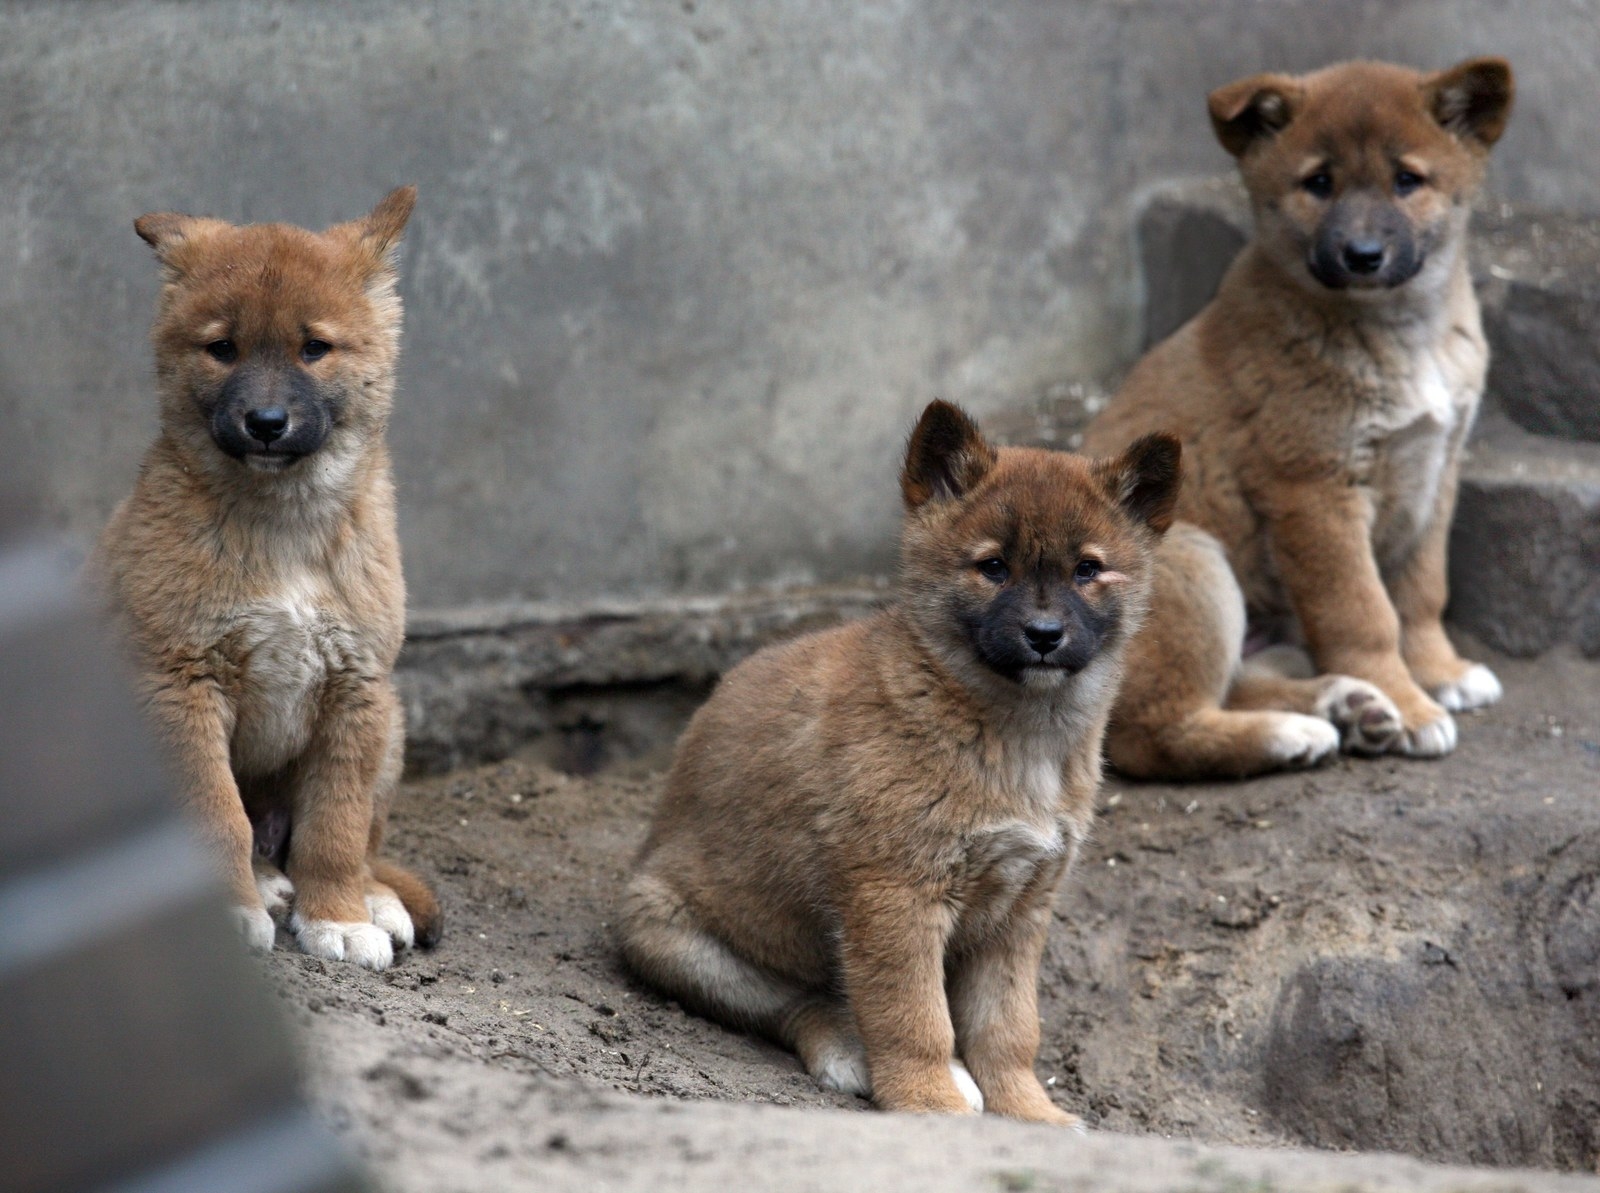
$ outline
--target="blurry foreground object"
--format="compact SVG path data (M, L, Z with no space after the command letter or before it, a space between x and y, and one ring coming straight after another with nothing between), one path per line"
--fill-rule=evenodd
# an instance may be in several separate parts
M18 503L0 491L0 1067L0 1189L22 1193L85 1189L316 1193L367 1188L330 1136L304 1109L296 1089L293 1048L276 1008L237 941L217 881L178 815L110 651L77 591L61 545L19 535Z

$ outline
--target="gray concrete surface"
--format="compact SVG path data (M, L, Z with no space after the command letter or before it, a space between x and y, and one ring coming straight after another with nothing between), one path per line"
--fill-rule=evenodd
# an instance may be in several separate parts
M362 212L396 182L416 181L422 192L404 267L409 323L394 435L413 606L726 592L745 585L828 582L884 569L896 519L892 463L912 415L933 395L957 399L984 415L1074 394L1073 382L1114 377L1139 349L1141 305L1131 225L1140 197L1158 184L1226 169L1202 114L1207 89L1245 73L1368 55L1438 67L1475 52L1505 52L1520 71L1520 106L1491 178L1497 197L1600 213L1599 3L1589 0L1084 0L924 0L581 0L500 2L8 2L0 18L0 418L32 449L55 525L87 540L131 481L154 418L145 335L156 270L130 228L135 214L164 207L319 225Z

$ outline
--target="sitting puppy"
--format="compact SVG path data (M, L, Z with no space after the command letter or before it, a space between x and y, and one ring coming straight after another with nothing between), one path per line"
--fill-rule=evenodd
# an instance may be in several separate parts
M1242 775L1316 762L1339 749L1433 757L1453 750L1458 732L1450 713L1495 702L1502 690L1490 670L1459 658L1440 624L1446 601L1446 549L1461 455L1484 385L1487 351L1466 259L1469 206L1512 103L1512 75L1503 60L1479 58L1431 75L1376 63L1345 63L1302 77L1263 74L1225 86L1209 96L1211 119L1223 146L1237 158L1255 213L1255 236L1230 268L1210 306L1144 358L1086 434L1086 449L1105 454L1158 427L1181 436L1190 475L1177 512L1181 525L1164 541L1149 626L1130 656L1127 680L1107 739L1116 768L1138 776ZM1304 644L1317 671L1240 664L1248 621L1264 637Z
M1128 642L1145 612L1154 546L1170 520L1179 481L1179 445L1169 436L1146 436L1115 461L1095 461L1040 449L993 449L960 409L934 401L912 434L900 483L907 510L896 599L874 617L763 650L733 669L685 730L661 805L624 898L620 929L625 956L643 977L694 1010L792 1047L822 1087L872 1097L883 1109L957 1113L984 1108L1025 1119L1075 1125L1079 1120L1054 1106L1032 1070L1039 1041L1036 978L1057 888L1089 826L1101 768L1101 742Z
M137 686L170 752L182 793L220 865L248 943L266 951L274 940L273 912L294 901L290 925L306 953L383 970L395 947L434 941L442 924L438 903L422 881L376 856L401 765L404 725L390 674L404 634L404 602L390 465L383 438L391 403L401 315L392 256L415 200L414 187L395 190L368 217L317 234L281 224L242 226L176 214L145 215L134 226L155 251L165 275L153 336L161 401L159 435L145 457L134 492L116 509L90 567L134 656Z

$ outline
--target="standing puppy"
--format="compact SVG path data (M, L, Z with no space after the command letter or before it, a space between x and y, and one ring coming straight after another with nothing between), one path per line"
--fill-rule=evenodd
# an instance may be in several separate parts
M1149 628L1130 656L1128 676L1107 743L1117 768L1141 776L1241 775L1317 761L1339 748L1432 757L1454 749L1457 729L1449 712L1493 703L1502 691L1490 670L1458 658L1440 623L1446 600L1446 550L1461 454L1484 385L1487 351L1467 265L1468 207L1510 113L1514 83L1506 62L1486 57L1432 75L1376 63L1341 64L1306 76L1258 75L1221 88L1208 99L1216 135L1238 161L1255 213L1255 236L1228 272L1213 303L1143 359L1085 437L1089 451L1108 452L1157 427L1181 436L1190 473L1177 514L1185 523L1163 546ZM1240 663L1248 616L1258 631L1306 645L1320 678L1295 677Z
M376 856L402 759L403 724L390 674L403 637L404 602L390 465L385 442L402 318L392 255L416 198L408 186L392 192L369 216L318 234L280 224L244 226L172 213L145 215L134 226L160 260L165 275L153 337L161 402L159 435L144 459L134 491L118 508L100 541L91 567L133 652L139 690L169 750L183 794L223 870L245 937L256 949L272 948L275 912L294 902L290 925L306 953L381 969L391 964L394 946L436 940L441 922L437 901L422 881Z
M1145 611L1153 548L1169 521L1178 486L1179 448L1171 437L1147 436L1113 462L1032 449L993 449L960 409L936 401L925 411L910 440L900 484L907 510L896 600L872 618L763 650L731 671L688 727L622 909L622 947L638 973L696 1011L787 1044L823 1087L873 1097L883 1109L940 1112L987 1108L1021 1118L1073 1125L1077 1120L1054 1106L1032 1071L1039 1040L1035 985L1056 890L1091 822L1104 731L1128 642Z

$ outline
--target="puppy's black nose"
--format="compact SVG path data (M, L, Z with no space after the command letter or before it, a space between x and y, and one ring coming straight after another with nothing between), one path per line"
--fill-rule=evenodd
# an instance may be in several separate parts
M1058 620L1037 620L1024 624L1023 631L1030 645L1041 657L1049 654L1060 645L1064 637L1064 625Z
M285 408L273 407L247 411L244 417L245 428L251 437L265 444L269 444L281 437L287 428L289 417Z
M1349 241L1344 247L1342 255L1345 266L1354 274L1369 275L1377 272L1381 267L1384 255L1384 247L1381 242L1369 240Z

